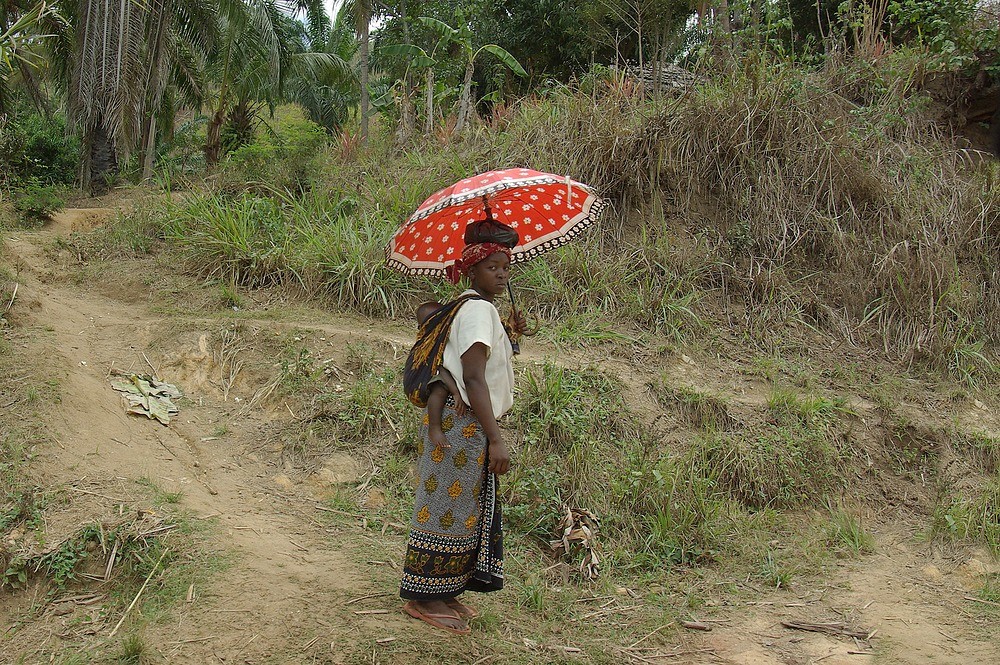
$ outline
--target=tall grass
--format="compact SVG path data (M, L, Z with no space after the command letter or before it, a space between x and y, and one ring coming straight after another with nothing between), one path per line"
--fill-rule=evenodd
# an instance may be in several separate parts
M167 238L183 247L196 271L246 285L297 282L341 307L374 316L397 316L422 294L448 290L397 276L382 268L382 244L428 194L468 174L492 168L520 165L572 175L597 187L614 205L599 229L582 241L518 269L514 278L528 305L555 324L586 312L628 327L685 340L705 324L742 325L749 343L764 348L793 322L857 344L869 344L893 357L933 366L975 386L997 377L996 339L1000 338L1000 289L992 278L1000 230L1000 182L995 164L970 170L933 125L925 97L913 91L907 69L896 62L888 69L851 63L819 73L761 59L710 78L678 98L649 100L612 78L582 91L567 86L521 104L457 143L420 142L400 147L387 136L375 136L369 149L346 153L337 145L320 154L296 197L251 186L252 193L202 196L172 211Z

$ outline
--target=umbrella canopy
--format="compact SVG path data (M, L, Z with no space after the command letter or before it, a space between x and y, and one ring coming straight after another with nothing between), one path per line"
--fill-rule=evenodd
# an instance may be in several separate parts
M525 169L510 169L488 172L461 180L429 197L391 239L386 251L388 265L408 275L444 276L448 268L461 257L467 224L489 217L508 225L518 232L520 241L512 250L512 263L523 262L568 242L597 220L606 203L591 187L562 176Z

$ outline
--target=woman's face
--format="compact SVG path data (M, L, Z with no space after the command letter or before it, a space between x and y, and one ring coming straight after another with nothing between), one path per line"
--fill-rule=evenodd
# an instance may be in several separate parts
M504 252L497 252L472 267L469 271L470 280L473 288L485 295L494 296L501 294L507 288L510 272L510 260Z

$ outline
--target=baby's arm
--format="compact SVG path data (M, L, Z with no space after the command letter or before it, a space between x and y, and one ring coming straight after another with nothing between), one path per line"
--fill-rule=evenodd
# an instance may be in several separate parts
M434 381L430 387L430 392L427 401L428 423L428 437L433 444L445 448L450 448L450 444L448 444L442 429L442 416L443 410L448 393L448 388L439 381Z
M460 417L465 415L467 409L466 405L463 401L456 382L450 372L442 367L439 370L438 378L452 395L454 399L456 412Z

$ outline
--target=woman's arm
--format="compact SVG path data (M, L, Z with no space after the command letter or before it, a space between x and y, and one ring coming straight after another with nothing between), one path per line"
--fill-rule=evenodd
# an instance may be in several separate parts
M498 475L504 474L509 470L510 464L509 454L493 412L489 387L485 379L485 371L487 359L487 348L485 344L478 342L469 347L461 357L463 376L470 405L482 426L488 442L489 470Z

